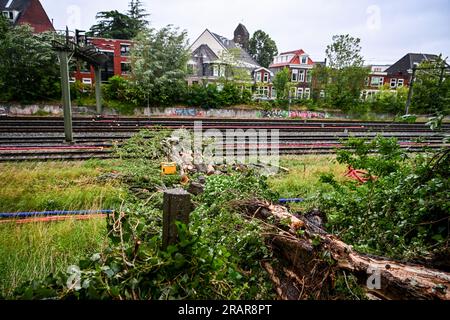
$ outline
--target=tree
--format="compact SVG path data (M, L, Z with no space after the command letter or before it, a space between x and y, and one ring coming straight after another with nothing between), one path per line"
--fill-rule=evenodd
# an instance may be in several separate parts
M143 30L148 27L149 22L145 19L150 16L143 7L143 5L140 0L131 0L129 7L128 15L131 19L131 21L135 30Z
M182 99L182 93L185 89L185 78L187 70L187 62L189 58L189 52L187 44L187 35L186 31L180 32L171 26L168 26L158 30L151 29L138 35L132 53L132 71L131 80L141 103L146 103L150 105L169 105L173 103L178 102Z
M326 99L329 104L334 107L339 108L344 111L350 110L358 104L359 104L361 91L364 87L364 81L367 77L369 72L368 68L363 67L364 61L361 55L360 39L352 37L348 35L337 35L333 36L333 43L327 47L326 52L327 59L329 66L320 70L321 74L321 81L326 81L318 84L319 87L325 87L326 93Z
M253 35L249 42L249 52L256 61L263 67L268 68L272 61L274 57L278 54L278 50L275 41L270 38L268 34L267 34L261 30L257 30Z
M416 81L413 87L412 111L420 113L441 113L445 115L449 114L450 109L450 85L449 68L445 60L442 59L442 54L435 61L425 61L420 64L416 74Z
M328 63L330 68L340 70L349 67L362 67L364 63L363 58L360 53L361 52L360 39L358 38L354 38L347 34L348 35L336 35L332 37L333 44L327 46L326 53Z
M46 33L34 34L29 26L22 26L12 27L4 23L4 19L0 19L0 53L0 100L5 101L17 101L26 103L36 101L42 101L60 98L59 81L59 70L57 57L51 46L51 41L53 37L51 33Z
M289 95L290 81L290 74L289 69L285 67L284 69L276 74L274 80L273 79L273 84L277 94L277 98L278 100L282 100L287 99Z
M103 11L96 14L96 19L99 20L97 24L93 25L88 33L89 36L94 36L107 38L124 39L129 40L137 36L138 33L146 29L148 25L148 21L145 18L149 16L143 8L141 2L138 0L133 0L129 3L130 8L126 15L115 10L109 11Z

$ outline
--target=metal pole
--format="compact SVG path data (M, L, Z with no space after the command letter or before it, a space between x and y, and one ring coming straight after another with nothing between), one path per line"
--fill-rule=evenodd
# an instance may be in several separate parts
M69 60L68 57L69 53L68 51L58 51L59 61L60 59L61 83L62 94L64 113L64 118L65 140L68 142L73 142L72 117L71 100L70 93L69 70L68 64Z
M94 68L95 74L95 81L96 101L96 108L97 114L102 114L102 102L101 83L101 69L99 66L95 66Z
M413 71L411 79L409 91L407 100L406 105L405 115L408 115L409 113L409 108L410 108L413 91L413 86L415 81L416 67L417 66L413 66Z

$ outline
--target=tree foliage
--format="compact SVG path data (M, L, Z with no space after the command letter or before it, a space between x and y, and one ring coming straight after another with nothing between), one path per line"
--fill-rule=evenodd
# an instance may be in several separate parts
M369 253L398 258L414 258L435 256L448 251L450 208L450 201L448 191L450 180L449 148L430 154L421 154L411 158L403 151L395 138L378 137L372 141L354 138L348 140L345 144L346 149L340 149L337 153L337 161L355 168L367 170L369 179L367 183L362 184L352 181L339 182L329 175L323 176L322 181L333 185L333 191L321 193L319 201L329 220L329 227L345 241L354 245L357 250Z
M364 87L364 81L367 77L369 73L369 69L362 66L364 62L360 53L361 49L360 45L360 39L352 37L348 35L340 35L338 36L333 36L333 43L327 46L326 53L328 61L328 67L318 70L316 68L316 74L320 73L320 78L316 79L316 82L323 81L317 85L320 87L324 87L326 92L326 99L329 105L340 109L347 112L359 104L361 91Z
M129 17L130 17L133 29L139 31L144 30L148 27L149 21L148 23L147 19L150 15L148 14L143 6L142 2L139 0L132 0L129 4L128 18Z
M449 67L440 55L435 61L425 61L420 64L418 68L426 68L423 70L417 70L417 77L414 86L414 91L412 102L412 111L419 113L436 113L449 114L450 108L450 86Z
M332 44L328 45L326 49L326 54L329 67L333 69L338 69L338 70L350 67L362 67L364 63L363 58L360 53L361 52L360 39L352 37L347 34L345 35L334 35L332 38Z
M186 31L181 32L171 26L167 26L159 30L152 29L139 34L136 40L135 45L132 51L132 70L131 79L137 96L141 103L145 103L153 105L169 105L182 99L182 93L185 87L185 78L187 70L187 64L189 53L187 46L187 35Z
M29 26L24 26L11 27L3 18L0 18L0 52L0 100L7 101L32 102L60 98L59 70L57 57L51 46L52 35L49 33L34 34Z
M92 26L88 34L90 36L118 39L125 39L130 40L137 36L139 32L143 31L147 28L148 22L146 19L149 15L145 12L140 1L138 0L132 0L129 5L130 9L126 14L118 12L117 10L99 12L96 16L98 23Z
M285 67L284 69L276 74L274 80L273 79L273 84L277 94L277 98L278 100L282 100L286 99L289 95L290 81L290 74L289 69Z
M271 39L269 35L261 30L257 30L253 35L249 42L249 52L256 61L263 67L268 68L272 61L274 57L278 54L278 50L275 41Z

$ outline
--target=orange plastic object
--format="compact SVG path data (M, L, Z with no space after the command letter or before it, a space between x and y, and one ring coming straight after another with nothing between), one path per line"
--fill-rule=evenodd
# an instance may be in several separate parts
M177 168L176 163L163 162L162 164L161 162L161 171L163 175L173 175L177 173Z

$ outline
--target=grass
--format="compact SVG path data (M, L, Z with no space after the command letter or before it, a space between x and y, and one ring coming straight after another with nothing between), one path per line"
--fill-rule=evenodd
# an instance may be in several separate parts
M121 203L126 193L119 182L98 179L105 173L109 173L121 164L114 161L93 160L85 162L64 162L0 164L0 212L55 210L104 209L117 208ZM14 223L0 224L0 295L9 298L16 287L25 281L42 279L51 273L67 270L70 265L76 265L80 258L99 252L106 243L106 227L104 219L95 219L87 221L68 220L63 222L42 223L44 222L19 225ZM271 188L278 191L282 197L310 197L321 188L326 188L319 180L321 173L332 172L338 177L344 173L345 167L336 163L333 156L288 156L281 159L281 166L291 169L288 173L281 173L270 178L269 183ZM300 204L298 209L303 209L307 204ZM295 210L296 206L290 206Z
M312 198L317 191L330 187L320 182L320 175L326 173L331 173L335 176L337 180L344 179L343 175L345 172L346 167L336 162L334 155L327 156L317 155L308 155L304 156L287 156L281 157L280 162L281 166L289 169L289 172L281 172L269 179L269 184L271 188L279 193L282 198L303 198L313 200ZM314 201L309 201L302 204L291 205L292 208L305 209L315 205Z
M10 297L16 287L26 281L43 279L49 274L67 270L68 266L76 264L81 258L100 251L106 238L106 221L102 219L95 219L87 221L77 221L73 219L67 221L47 223L42 222L20 225L10 223L0 226L0 282L0 295Z
M101 175L110 172L115 164L111 161L89 161L85 162L63 162L0 164L0 212L36 211L51 210L80 210L113 209L119 207L125 194L125 190L119 182L100 179ZM99 251L106 240L106 221L102 219L95 219L87 221L77 221L72 219L61 222L42 222L19 225L14 223L8 223L0 224L0 296L10 297L14 289L24 281L41 279L49 274L65 270L69 266L78 262L80 258Z
M117 182L111 181L102 182L97 178L102 174L108 172L109 163L100 165L99 162L52 162L50 163L15 163L0 164L0 212L38 211L49 210L72 210L95 209L110 209L120 205L120 197L124 192Z

